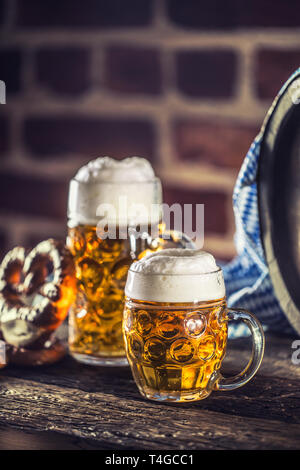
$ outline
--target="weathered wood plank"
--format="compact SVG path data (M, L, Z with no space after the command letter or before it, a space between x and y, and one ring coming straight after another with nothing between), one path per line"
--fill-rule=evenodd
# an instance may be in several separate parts
M20 427L26 430L53 431L68 435L97 440L103 449L123 448L140 449L160 449L231 448L296 448L300 442L300 426L271 420L230 416L203 409L200 402L192 407L184 405L179 406L158 404L149 401L128 399L120 402L120 398L113 394L89 393L76 389L67 389L53 385L45 385L42 391L40 386L33 382L10 378L1 388L1 427L5 423Z
M237 390L230 392L215 392L207 399L201 403L201 408L239 416L269 419L273 419L290 423L300 423L300 396L299 379L282 379L275 377L271 379L259 372L252 382ZM97 370L84 366L80 366L70 361L70 366L65 365L63 370L61 368L57 376L53 368L48 368L49 374L45 372L38 374L37 370L23 372L22 379L34 382L41 392L48 386L55 385L65 389L69 388L79 390L85 393L96 393L105 401L110 396L118 397L120 406L125 406L129 399L138 402L147 403L139 394L130 373L129 369L120 369L116 371ZM18 383L18 371L10 370L10 374L0 380L0 385L9 383L9 379L15 377ZM194 407L198 406L198 402L187 405L191 411L192 418ZM0 390L0 401L2 395ZM173 405L177 407L182 405Z
M300 367L293 366L290 360L290 346L286 347L273 354L277 346L268 349L262 366L256 377L244 387L230 393L215 392L210 398L202 402L205 409L243 416L280 420L290 422L299 423L300 419L299 380ZM133 380L129 368L112 369L106 368L96 368L79 365L70 358L58 365L42 369L7 369L1 373L11 377L21 377L25 380L30 380L42 384L55 384L62 387L79 389L88 392L97 392L105 394L109 393L119 397L121 401L128 398L141 399ZM223 372L231 373L239 369L238 362L246 362L249 352L233 348L229 353L229 358ZM191 408L195 405L190 403ZM243 345L243 341L238 342Z
M60 433L52 432L46 432L27 430L21 430L10 427L2 428L0 426L0 450L91 450L98 449L99 445L96 441L92 441L87 439L82 439L75 436L64 435Z
M0 395L1 405L0 422L31 430L54 431L69 435L98 440L104 449L117 448L160 448L173 449L196 448L263 448L296 448L300 442L300 426L267 419L249 418L209 410L206 404L210 399L190 405L165 405L127 396L121 398L114 393L87 392L83 390L61 387L54 385L42 385L28 380L9 378L1 387ZM251 409L252 403L247 400L244 405ZM227 400L229 411L234 401ZM221 399L211 400L217 405L221 403Z
M8 432L24 433L24 443L29 442L28 433L34 436L38 433L49 434L48 444L54 443L56 436L61 436L66 446L86 445L103 449L176 449L300 449L300 415L299 368L291 364L291 339L271 339L267 344L266 355L262 368L252 382L240 389L230 392L214 392L208 399L188 404L163 404L144 400L139 394L132 378L129 368L112 369L83 366L68 358L56 365L41 369L28 369L8 368L0 371L0 448L4 445L1 441L11 443ZM237 370L237 362L245 362L248 354L246 341L235 341L231 346L226 367L227 371ZM42 447L42 441L33 441Z

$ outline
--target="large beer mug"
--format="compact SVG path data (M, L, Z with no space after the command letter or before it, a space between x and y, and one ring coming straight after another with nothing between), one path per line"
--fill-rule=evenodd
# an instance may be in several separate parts
M68 209L68 233L67 244L75 260L77 283L77 295L76 300L69 313L69 349L72 356L80 362L98 365L127 365L122 332L122 321L124 305L124 288L128 269L132 262L150 251L161 249L165 243L161 236L161 213L162 193L161 182L155 175L150 163L143 158L133 157L118 161L105 156L92 161L80 169L70 183ZM179 237L178 242L182 245L191 245L187 237Z
M130 267L125 290L125 304L123 326L127 354L134 378L139 390L144 397L155 400L180 402L198 400L208 397L213 390L232 390L245 384L254 376L262 361L264 350L264 334L260 324L254 315L244 310L229 309L226 304L225 289L222 271L216 264L213 256L203 251L196 250L168 249L147 256ZM253 344L252 355L246 368L239 374L231 378L224 378L220 370L226 350L228 325L229 320L245 322L251 331Z

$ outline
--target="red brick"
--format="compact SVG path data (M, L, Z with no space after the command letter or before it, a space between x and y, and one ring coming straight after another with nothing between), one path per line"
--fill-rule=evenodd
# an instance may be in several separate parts
M106 83L109 88L115 91L129 93L141 93L155 95L160 93L162 88L161 66L159 52L158 50L151 48L143 48L128 46L111 46L106 52Z
M249 28L262 27L299 27L300 23L299 17L300 11L300 7L299 0L290 0L286 3L281 0L252 0L246 3L239 0L227 0L225 3L218 0L211 0L205 3L194 0L186 0L182 1L172 0L167 0L167 11L172 22L181 27L197 29L233 29L243 27Z
M39 116L27 118L25 122L23 135L26 148L31 153L33 157L42 159L54 155L65 157L71 154L81 157L84 155L90 158L101 155L109 155L116 158L120 158L131 155L142 155L150 159L154 158L154 130L150 122L140 119L109 119L94 117L88 117L72 116L57 116L53 117Z
M219 264L222 268L222 265L225 265L233 260L235 256L235 254L231 254L222 252L220 254L220 251L212 250L211 253L215 256L218 266Z
M0 71L0 79L4 81L6 85L6 89L7 95L16 93L21 90L21 76L22 58L21 51L16 48L0 48L0 62L1 66Z
M126 0L126 5L124 0L52 0L17 0L17 25L28 28L42 27L85 28L96 27L94 28L144 26L150 23L153 15L152 0Z
M0 174L0 212L6 214L17 214L48 217L58 219L65 220L67 207L68 182L47 180L13 173L6 172Z
M0 25L2 25L4 21L5 13L5 0L0 0Z
M188 119L186 120L180 120L174 123L173 128L174 149L177 154L177 158L186 161L199 161L222 167L237 169L239 168L254 138L260 129L256 126L238 123L233 121L227 120Z
M46 239L51 238L62 240L66 240L67 229L66 224L62 224L61 226L61 230L55 230L51 231L51 230L46 233L42 231L30 233L28 234L23 242L23 246L27 249L31 249L37 245L37 244Z
M236 70L237 62L235 53L231 50L225 50L213 49L211 50L201 50L183 51L177 52L176 57L177 87L182 93L192 97L205 98L228 98L234 95L236 79Z
M40 242L49 238L53 238L63 240L65 240L67 231L66 223L62 222L60 230L51 230L51 227L47 232L38 229L31 233L25 235L23 239L18 236L18 239L13 241L9 234L5 232L4 228L0 227L0 263L5 254L15 246L18 245L23 246L26 250L30 250L34 247ZM14 225L10 223L12 232L14 229ZM18 223L16 221L16 226Z
M228 196L222 192L191 189L186 188L186 189L167 186L165 183L164 188L164 202L170 205L178 202L183 207L184 204L204 204L204 231L205 235L209 233L225 234L227 232L229 224L227 216L227 202Z
M281 50L266 48L261 50L257 53L256 62L256 92L259 98L264 99L271 99L275 97L283 84L289 77L300 65L300 48L289 50Z
M9 126L7 118L3 115L0 115L0 157L3 157L8 150L9 148ZM4 105L0 105L1 106L6 106Z
M36 55L36 67L37 79L45 89L55 92L70 95L76 95L84 92L90 87L90 51L86 48L80 48L68 47L66 48L44 48L39 50Z
M7 251L10 249L8 245L7 235L4 230L4 229L1 228L0 231L0 262L1 262Z

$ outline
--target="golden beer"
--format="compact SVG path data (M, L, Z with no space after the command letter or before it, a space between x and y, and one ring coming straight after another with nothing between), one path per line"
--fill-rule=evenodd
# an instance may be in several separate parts
M160 399L167 397L168 400L185 401L204 398L209 395L212 374L219 370L226 350L227 336L226 307L225 299L195 304L144 302L128 299L125 306L124 315L124 332L127 354L135 380L140 391L145 396Z
M145 240L136 240L136 253L131 252L130 239L100 239L96 226L81 225L69 229L67 243L75 261L77 284L77 298L70 313L70 325L69 346L72 354L77 355L89 356L88 360L92 357L98 357L109 362L111 357L120 362L126 361L122 329L122 324L124 305L124 290L128 269L136 256L141 257L148 251Z
M128 240L101 240L97 235L95 226L79 226L69 229L68 245L75 259L77 284L77 299L73 307L70 321L72 332L69 344L71 352L96 356L102 355L124 357L124 348L121 330L123 307L123 291L126 279L127 271L132 261L128 255Z

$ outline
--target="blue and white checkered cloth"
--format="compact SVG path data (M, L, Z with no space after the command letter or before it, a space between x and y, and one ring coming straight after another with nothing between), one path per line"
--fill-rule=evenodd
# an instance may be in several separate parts
M233 193L233 204L236 227L235 242L238 256L230 263L223 267L227 296L228 306L244 308L255 314L262 324L265 330L281 332L287 334L296 334L281 308L275 295L264 254L261 238L259 220L257 188L257 174L260 149L264 128L261 131L252 144L246 156L239 173ZM249 330L245 324L238 324L230 323L229 337L234 338L249 335ZM290 78L281 89L275 101L285 90L290 81L300 74L300 67ZM270 115L274 106L274 102L268 114Z

